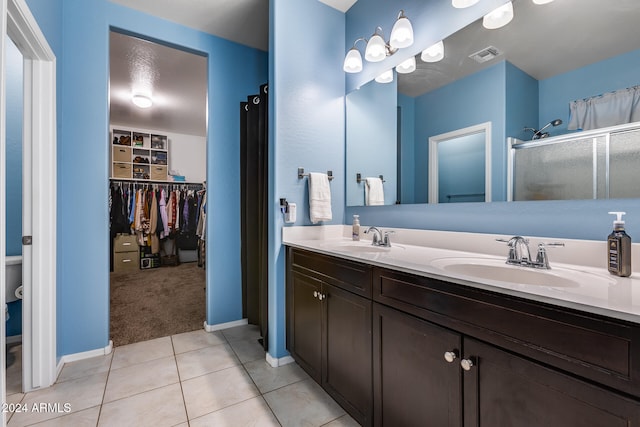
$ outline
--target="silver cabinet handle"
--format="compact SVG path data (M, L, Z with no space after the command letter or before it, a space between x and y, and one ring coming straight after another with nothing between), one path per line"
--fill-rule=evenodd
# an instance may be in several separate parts
M473 361L470 359L462 359L460 362L460 364L463 370L468 371L472 370L471 369L474 365Z
M444 354L444 359L449 363L453 363L454 361L458 356L456 352L457 351L446 351Z

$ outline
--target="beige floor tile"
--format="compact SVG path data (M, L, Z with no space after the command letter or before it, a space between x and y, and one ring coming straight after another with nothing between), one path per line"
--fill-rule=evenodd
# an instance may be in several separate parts
M109 371L113 354L113 352L107 355L95 357L68 363L65 364L57 380L58 383L73 379Z
M174 356L165 358L158 359L128 367L112 370L109 375L104 397L104 402L109 402L126 397L179 382L178 373Z
M227 343L223 335L220 331L208 332L201 330L197 331L190 332L174 335L172 337L173 345L175 354L177 354L195 350L210 346Z
M352 417L347 414L339 418L324 425L323 427L359 427L360 425L359 423L355 421Z
M103 405L98 424L99 427L107 426L122 427L128 426L137 427L153 426L158 427L164 426L171 427L187 421L180 385L173 384L164 387L108 403Z
M183 393L189 419L193 419L226 407L246 400L258 396L259 392L246 372L241 366L236 366L188 380L182 383Z
M258 325L244 325L231 328L220 330L228 341L237 340L256 340L260 338L260 333Z
M95 375L84 377L55 384L50 387L45 389L27 393L21 403L26 404L30 412L16 413L12 417L9 424L11 426L21 426L33 424L42 421L66 415L65 409L65 404L68 404L71 412L76 412L102 404L101 403L107 379L107 373L103 373ZM42 404L42 402L58 406L46 411L34 411L33 406Z
M284 386L303 380L310 378L296 363L292 363L275 368L271 367L265 360L257 360L255 361L246 363L244 366L260 391L263 394Z
M133 365L173 355L173 348L170 337L165 337L127 345L115 348L113 358L111 369L116 369Z
M257 360L265 360L265 352L263 348L257 340L252 339L250 340L233 340L228 342L239 359L241 363L245 363Z
M34 427L95 427L97 424L100 411L100 406L96 406L94 407L66 415L36 424Z
M272 412L262 397L256 397L240 403L230 406L196 419L190 420L190 427L208 427L212 426L221 427L251 427L255 426L266 427L272 426L279 427L280 425Z
M213 372L228 368L240 364L239 360L228 344L224 344L210 347L207 347L189 352L176 355L176 359L178 366L180 377L182 381Z
M313 380L309 379L286 386L265 394L264 397L280 423L285 427L294 426L321 426L344 415L345 411L317 384Z
M15 394L7 395L6 398L6 403L10 405L14 405L21 402L25 395L26 394L20 393L13 393ZM6 420L8 423L13 414L13 411L6 413Z
M5 381L6 379L6 394L8 395L22 392L22 344L7 344L7 363L10 363L5 372L6 374Z

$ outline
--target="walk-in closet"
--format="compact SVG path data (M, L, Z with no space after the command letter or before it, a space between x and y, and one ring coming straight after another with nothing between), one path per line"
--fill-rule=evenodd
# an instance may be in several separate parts
M110 133L108 139L110 178L109 182L110 282L110 337L114 347L200 329L206 319L206 223L207 201L206 164L207 58L192 52L112 31L110 37Z

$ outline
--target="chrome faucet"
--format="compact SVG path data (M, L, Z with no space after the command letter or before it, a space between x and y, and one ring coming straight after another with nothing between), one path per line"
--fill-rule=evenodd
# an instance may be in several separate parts
M363 233L367 234L372 231L376 232L372 237L372 245L374 246L391 247L390 239L389 234L394 231L387 231L383 233L376 227L372 226L367 229Z
M506 242L509 248L508 257L506 262L507 264L544 269L550 269L550 267L546 247L563 247L565 243L539 243L535 261L531 259L529 247L529 240L521 236L514 236L508 240L502 239L496 239L497 241Z

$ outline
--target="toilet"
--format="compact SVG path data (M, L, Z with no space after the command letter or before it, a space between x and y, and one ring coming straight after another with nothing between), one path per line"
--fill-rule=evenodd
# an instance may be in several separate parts
M6 271L5 275L6 281L5 298L5 302L8 303L22 299L22 256L5 256L5 263ZM5 303L5 315L7 321L8 319L8 308Z

